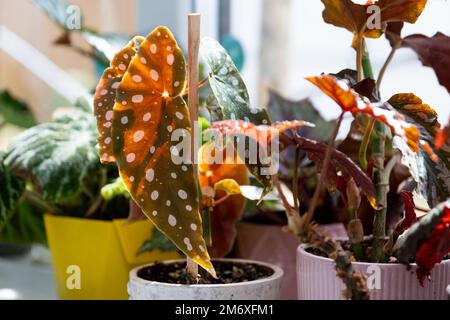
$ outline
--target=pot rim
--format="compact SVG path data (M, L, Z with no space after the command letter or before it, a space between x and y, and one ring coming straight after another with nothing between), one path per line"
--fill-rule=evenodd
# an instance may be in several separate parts
M404 267L408 266L413 267L417 267L417 263L409 263L408 265L400 263L381 263L365 262L361 262L355 261L351 264L363 266L378 265L386 267ZM309 244L300 244L297 248L297 253L300 254L310 257L313 257L319 260L330 262L334 262L333 261L332 259L319 256L310 253L305 250L306 248L313 247ZM443 260L439 263L434 266L441 265L450 264L450 259L446 259L448 260ZM342 239L338 239L336 240L340 240Z
M213 261L230 261L243 263L247 263L256 264L270 268L275 272L270 276L265 278L254 280L236 283L220 284L178 284L147 280L142 278L137 275L138 271L142 269L153 265L157 263L169 264L176 262L183 262L187 260L183 259L177 259L167 260L159 262L155 262L143 265L137 267L132 269L129 274L130 281L137 281L146 284L154 284L166 286L171 287L182 287L205 288L219 288L228 287L245 286L251 284L259 284L276 280L280 279L284 275L284 271L279 267L275 265L269 263L246 259L224 258L214 258Z

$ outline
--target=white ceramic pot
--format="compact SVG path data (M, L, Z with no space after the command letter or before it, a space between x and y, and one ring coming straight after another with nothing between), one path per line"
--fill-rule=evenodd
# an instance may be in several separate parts
M435 266L431 272L431 280L424 279L424 287L420 286L416 273L417 266L412 263L409 269L404 265L399 264L365 263L356 262L352 263L354 270L364 273L368 278L368 287L370 291L371 300L415 300L420 299L431 300L440 299L445 300L447 297L446 288L450 283L450 260L446 260ZM336 277L335 265L333 260L311 254L305 251L306 245L300 245L297 250L297 275L298 299L303 300L343 300L342 291L344 287L342 280Z
M284 273L281 289L281 294L280 298L284 300L293 300L297 299L296 262L296 257L293 253L297 248L299 244L299 238L291 233L284 232L280 226L240 222L237 227L238 231L235 246L235 257L243 259L248 259L260 261L276 265L282 268ZM330 237L344 237L346 233L345 227L340 223L334 223L336 224L320 225L318 227L319 232Z
M132 300L275 300L280 298L280 289L282 281L283 273L282 269L274 265L251 260L235 259L215 259L215 261L230 261L242 263L249 263L261 265L273 269L274 273L270 276L266 278L247 282L228 284L192 285L185 285L165 283L145 280L137 276L139 270L151 264L138 267L130 271L130 279L128 285L129 298ZM170 260L163 263L179 262L183 260Z

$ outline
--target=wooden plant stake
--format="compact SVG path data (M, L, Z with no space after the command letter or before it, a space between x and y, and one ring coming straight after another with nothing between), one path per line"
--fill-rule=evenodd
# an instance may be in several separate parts
M188 86L189 90L188 97L188 106L190 115L191 127L191 160L194 170L194 178L198 181L198 168L196 160L197 145L196 136L198 117L198 74L199 56L200 34L200 26L201 16L197 13L192 13L188 15ZM195 278L198 276L198 264L194 262L191 258L187 257L187 267L190 274Z

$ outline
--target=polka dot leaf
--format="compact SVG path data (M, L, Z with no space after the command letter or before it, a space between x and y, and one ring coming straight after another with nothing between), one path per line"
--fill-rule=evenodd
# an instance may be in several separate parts
M257 124L270 124L270 118L265 109L251 108L249 97L246 86L231 58L226 51L216 40L206 37L201 40L200 52L203 59L210 69L209 74L209 83L219 106L223 114L223 120L243 120Z
M116 90L132 59L136 55L136 50L135 46L139 45L144 39L141 37L136 37L128 43L128 45L118 52L111 61L110 67L105 70L97 86L94 98L94 113L97 120L97 129L99 133L98 141L99 147L100 158L103 163L109 163L115 161L112 149L112 140L111 133L113 113L113 109L115 102L116 94Z
M187 106L182 97L186 84L186 66L183 54L169 30L164 27L158 27L150 33L140 45L125 72L117 88L111 128L112 152L119 169L120 175L132 197L151 221L184 253L209 272L215 274L203 237L202 224L199 208L198 189L192 165L189 160L189 150L180 146L185 142L189 149L191 125Z

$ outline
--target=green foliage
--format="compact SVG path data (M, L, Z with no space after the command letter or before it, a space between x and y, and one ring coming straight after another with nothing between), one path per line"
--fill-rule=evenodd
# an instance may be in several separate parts
M316 127L312 128L306 127L300 130L308 130L308 133L303 133L302 135L312 139L327 141L329 140L332 134L336 121L326 121L317 110L309 99L305 99L298 101L292 101L284 98L276 92L270 89L269 94L269 101L267 109L271 117L274 121L297 120L301 120L313 123Z
M1 231L3 226L12 215L12 211L16 207L17 203L21 196L25 188L25 184L23 180L12 175L10 168L5 165L4 161L5 155L4 153L0 153L0 229Z
M137 253L138 255L148 251L152 251L157 250L164 252L172 251L176 251L177 247L161 232L156 228L153 229L152 237L148 240L145 241L139 249Z
M41 124L27 130L16 137L10 146L5 162L15 174L32 180L36 188L42 195L44 200L51 202L61 202L75 196L83 187L83 181L99 171L100 162L97 154L96 145L97 132L93 116L80 110L74 109L57 117L54 122Z
M13 97L7 90L0 92L0 125L4 123L8 123L22 128L28 128L34 125L36 125L36 121L31 111L27 105Z
M125 185L124 185L123 181L119 176L114 182L104 185L101 190L101 194L104 200L108 201L118 196L124 196L128 198L130 197Z
M210 38L203 38L201 42L200 52L205 62L208 66L210 70L209 75L209 83L216 99L223 113L223 119L226 120L232 119L248 121L257 124L270 124L271 122L267 112L263 109L251 108L249 97L246 86L231 58L223 47L217 41Z
M94 58L103 63L108 63L121 48L129 41L130 36L116 33L110 34L101 34L85 26L83 22L83 16L80 16L80 29L70 29L67 22L70 22L71 16L74 12L71 9L70 4L63 0L34 0L34 3L50 17L64 32L62 36L58 39L57 44L72 46L70 34L74 32L79 32L84 39L95 51Z
M58 26L64 30L69 30L67 26L67 19L70 12L69 4L63 0L33 0L33 2L51 18ZM82 17L79 18L82 20Z
M0 241L4 242L25 243L37 243L46 245L47 241L46 240L45 229L43 219L43 211L28 201L24 200L20 200L17 204L16 209L13 211L12 216L5 225L2 230L0 226Z

